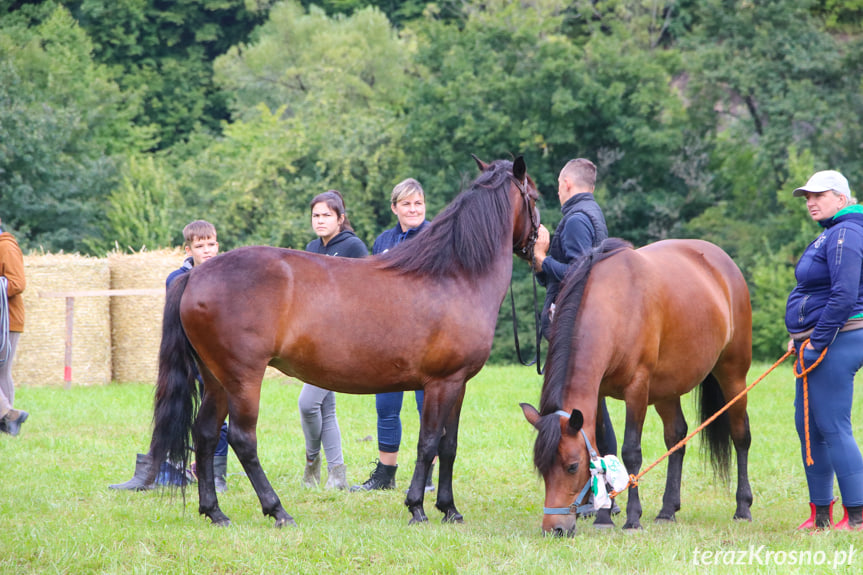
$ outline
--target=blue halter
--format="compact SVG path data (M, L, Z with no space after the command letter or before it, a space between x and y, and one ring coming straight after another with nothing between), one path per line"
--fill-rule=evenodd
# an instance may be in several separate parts
M577 496L572 504L568 507L544 507L543 512L547 515L575 515L577 512L578 502L582 500L591 486L591 479L588 480ZM598 454L594 449L582 426L581 432L587 447L590 456L592 460L598 458ZM553 413L568 419L571 417L570 414L562 410L558 410Z

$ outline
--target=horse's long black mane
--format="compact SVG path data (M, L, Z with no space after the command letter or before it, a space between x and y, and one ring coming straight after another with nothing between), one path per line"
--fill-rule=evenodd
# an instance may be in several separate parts
M493 255L499 249L501 237L507 234L512 221L512 208L508 187L514 183L512 178L513 162L505 160L497 160L472 183L470 187L461 193L412 240L407 244L398 246L380 256L381 267L395 269L402 273L410 273L436 277L461 275L478 276L487 272L494 260Z
M633 248L632 244L619 238L608 238L590 252L571 263L555 301L555 309L540 401L540 414L544 416L551 414L562 408L563 396L568 384L567 375L577 317L586 284L592 269L598 263L624 250ZM559 421L556 417L541 417L538 427L539 433L535 444L534 463L540 473L546 473L553 463L556 451L561 439Z

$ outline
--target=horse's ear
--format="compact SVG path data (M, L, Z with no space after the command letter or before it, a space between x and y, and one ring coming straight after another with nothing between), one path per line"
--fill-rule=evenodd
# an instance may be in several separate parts
M489 168L489 164L487 164L481 160L475 155L471 153L471 157L474 159L477 164L480 171L484 172L488 170Z
M535 427L537 427L540 416L539 412L531 405L526 403L519 403L527 420Z
M576 432L580 431L582 427L584 422L584 418L582 413L580 410L574 409L570 415L569 424L569 428L571 432Z
M518 156L513 163L513 177L520 182L524 180L526 175L526 165L523 156Z

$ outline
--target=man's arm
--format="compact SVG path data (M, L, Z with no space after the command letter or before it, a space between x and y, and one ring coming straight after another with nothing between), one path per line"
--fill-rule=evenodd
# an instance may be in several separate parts
M564 223L563 229L558 232L561 236L561 246L564 253L563 261L559 261L549 255L544 258L541 265L542 270L548 277L558 281L562 281L570 264L576 259L587 253L592 249L594 232L589 219L586 215L578 213L572 216Z

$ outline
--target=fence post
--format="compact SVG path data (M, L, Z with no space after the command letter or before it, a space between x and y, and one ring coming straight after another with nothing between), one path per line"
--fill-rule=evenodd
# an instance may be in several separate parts
M64 382L65 389L71 389L72 373L72 346L74 310L74 297L66 296L66 323L65 346Z

